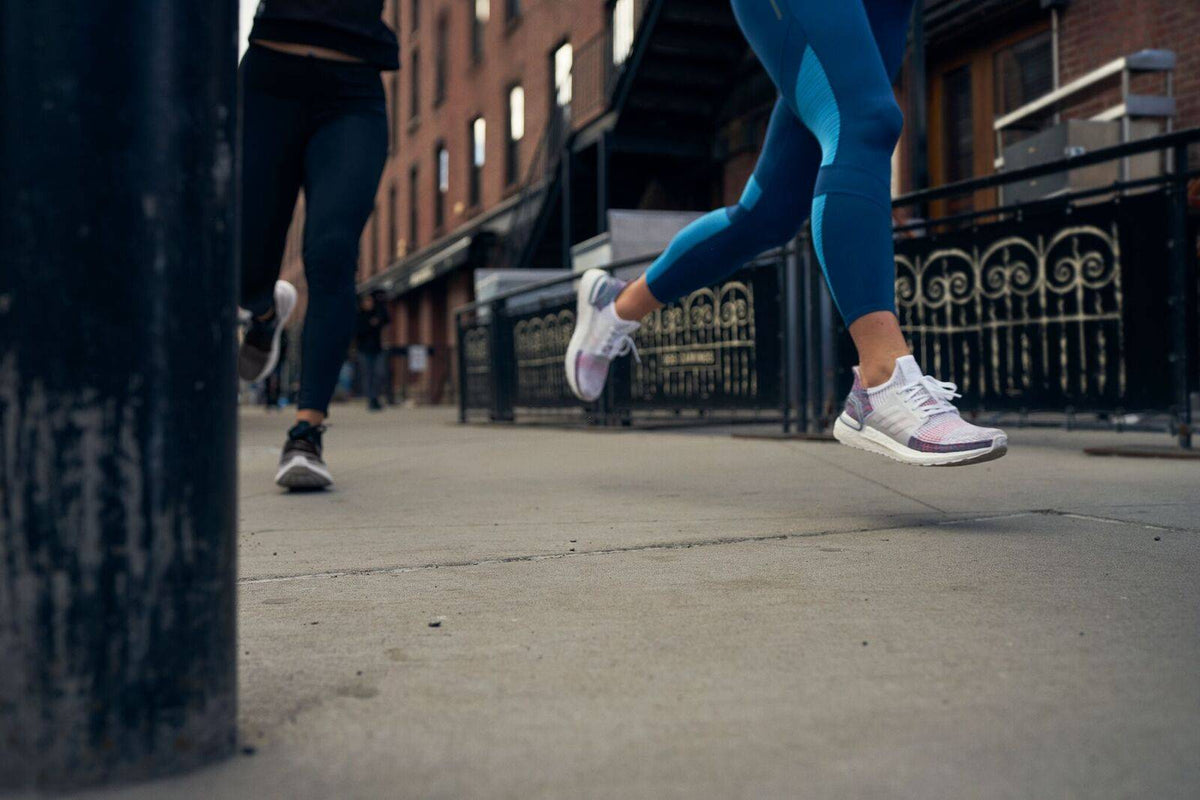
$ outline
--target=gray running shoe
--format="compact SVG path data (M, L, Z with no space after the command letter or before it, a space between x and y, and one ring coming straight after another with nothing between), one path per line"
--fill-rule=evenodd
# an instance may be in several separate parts
M282 454L276 478L277 485L293 491L312 491L324 489L334 484L331 474L322 457L322 435L325 430L325 426L314 426L306 422L299 422L290 430Z

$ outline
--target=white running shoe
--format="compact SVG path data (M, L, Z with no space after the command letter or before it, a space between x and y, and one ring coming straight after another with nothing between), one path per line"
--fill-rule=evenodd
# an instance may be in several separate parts
M616 358L631 352L638 358L632 335L640 326L640 322L623 320L615 313L614 302L626 283L599 269L592 269L583 273L577 295L577 316L576 325L566 353L565 364L568 383L573 393L584 402L593 402L603 393L611 362Z
M262 380L274 370L280 355L280 342L283 331L298 302L298 293L295 287L287 281L278 280L274 290L274 315L267 321L251 320L243 336L238 355L238 372L241 379L251 382Z
M865 388L856 367L854 384L843 411L834 425L834 437L843 444L885 456L907 464L922 466L961 466L998 459L1007 453L1007 435L1001 430L976 426L965 421L951 401L958 396L956 386L923 374L912 355L897 360L894 374L886 384L872 388Z

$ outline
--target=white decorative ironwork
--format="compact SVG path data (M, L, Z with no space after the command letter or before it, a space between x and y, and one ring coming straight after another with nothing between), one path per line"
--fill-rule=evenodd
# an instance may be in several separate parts
M632 395L635 400L669 400L674 398L701 401L717 395L733 398L753 398L758 392L757 347L754 314L754 290L750 283L734 280L713 288L701 289L649 316L635 337L642 361L632 368Z
M1069 226L1047 235L1005 236L985 246L943 248L916 255L896 254L897 305L902 328L911 340L915 352L931 372L957 382L965 392L980 398L997 395L1007 398L1050 392L1067 397L1124 396L1126 386L1120 244L1116 222L1109 231L1092 225Z

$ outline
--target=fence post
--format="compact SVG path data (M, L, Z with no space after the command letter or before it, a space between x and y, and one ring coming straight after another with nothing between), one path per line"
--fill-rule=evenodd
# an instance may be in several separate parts
M511 390L512 386L511 375L513 356L507 331L506 318L507 300L501 299L492 303L490 307L490 340L491 373L493 384L493 407L490 418L494 422L510 422L514 419Z
M0 159L0 345L0 790L59 789L173 774L229 755L235 746L235 548L236 544L235 219L234 161L237 3L164 0L80 3L10 1L0 4Z
M795 349L796 342L795 327L793 322L795 265L794 260L794 242L782 249L777 267L779 290L778 300L780 351L780 391L782 419L782 432L786 435L792 432L793 387L795 383Z
M562 244L561 249L561 269L572 269L573 206L572 188L573 174L573 159L574 155L569 136L562 151L560 168L561 174L561 212L562 216L561 227Z
M793 272L791 293L795 299L791 302L792 327L795 352L793 379L795 386L793 397L797 411L797 429L802 433L808 433L810 424L809 348L810 344L808 297L808 273L809 267L808 234L806 229L794 241Z
M459 423L466 423L468 419L467 400L468 377L468 369L463 320L465 315L460 311L455 313L456 347L458 362L458 375L459 389L458 393L459 409Z
M1188 206L1187 193L1188 149L1186 143L1174 147L1174 180L1171 187L1171 211L1169 240L1171 296L1168 301L1170 306L1172 350L1170 358L1178 412L1177 436L1180 447L1190 449L1192 445L1191 382L1192 347L1190 317L1196 289L1191 273L1192 249L1188 240Z

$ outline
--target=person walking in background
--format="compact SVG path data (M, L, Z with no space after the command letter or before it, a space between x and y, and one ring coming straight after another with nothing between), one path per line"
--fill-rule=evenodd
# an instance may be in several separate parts
M303 257L309 300L301 343L301 373L296 424L288 431L275 481L288 489L320 489L334 482L323 455L324 424L340 370L355 332L356 306L355 276L361 234L371 212L387 152L387 112L380 71L399 68L396 34L382 21L383 0L262 0L240 68L242 305L250 319L239 353L239 375L254 382L270 374L279 360L280 336L298 300L295 288L278 278L287 234L301 187L305 197Z
M361 389L367 400L367 408L371 411L379 411L383 408L379 401L379 395L383 378L384 357L382 343L382 332L390 319L381 297L370 294L362 296L359 309L356 339L356 346Z
M641 278L628 285L597 269L585 273L579 285L577 324L566 355L567 381L580 400L595 401L604 389L611 360L635 348L633 336L643 318L666 303L720 280L760 253L787 244L811 215L813 247L860 356L853 387L833 432L845 444L913 465L961 465L991 460L1007 453L1007 436L999 430L974 426L963 420L953 404L957 387L924 374L908 349L895 312L895 274L890 203L891 161L904 120L891 88L903 60L913 0L731 0L738 23L781 94L768 127L762 154L738 204L710 213L685 228Z

